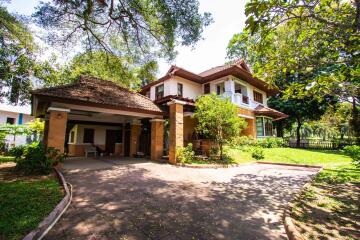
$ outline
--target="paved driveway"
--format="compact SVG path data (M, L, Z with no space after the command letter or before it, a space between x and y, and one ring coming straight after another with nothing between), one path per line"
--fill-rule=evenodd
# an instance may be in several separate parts
M202 239L286 239L281 217L284 205L291 197L317 171L305 168L274 165L252 164L230 169L201 169L181 168L165 164L160 164L149 162L138 162L123 164L117 164L110 161L105 161L107 169L97 167L93 170L78 172L73 169L67 171L65 176L68 181L73 184L74 190L73 202L60 220L48 234L46 239Z

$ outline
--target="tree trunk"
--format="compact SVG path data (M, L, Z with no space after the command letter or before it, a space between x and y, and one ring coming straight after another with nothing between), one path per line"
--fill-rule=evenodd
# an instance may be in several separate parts
M277 137L279 137L283 138L284 133L283 126L283 121L281 120L279 121L277 121L276 124L276 128L277 132L276 130Z
M351 124L354 132L354 136L357 143L358 144L360 144L360 124L359 113L358 109L356 105L356 101L355 97L353 97L352 106L352 119Z
M221 143L219 143L220 153L220 160L224 159L223 158L223 144Z
M301 136L300 131L302 125L300 120L301 119L297 118L297 122L296 135L297 139L296 143L297 147L300 147Z

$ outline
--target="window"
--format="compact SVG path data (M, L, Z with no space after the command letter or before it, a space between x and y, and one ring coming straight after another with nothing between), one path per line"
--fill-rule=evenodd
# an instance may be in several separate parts
M68 142L72 143L75 143L75 132L73 131L70 132L70 138L69 136L70 141Z
M6 123L8 124L12 124L11 125L15 124L15 118L9 117L7 117Z
M257 134L258 138L260 136L264 136L263 123L263 117L259 117L257 118L256 119L256 126Z
M272 120L271 118L263 117L257 117L256 120L256 127L257 135L258 137L271 136L273 135L273 129Z
M263 102L263 98L262 94L256 91L253 91L254 97L254 101L255 101L262 104Z
M155 99L160 99L164 97L164 84L160 85L155 88Z
M204 85L204 94L209 94L210 92L210 85L211 84L207 83L205 84Z
M225 90L225 86L224 82L217 84L216 87L216 91L217 95L219 95L223 94Z
M94 129L86 128L85 127L84 132L83 143L94 143Z
M183 94L183 84L179 83L177 83L177 96L181 96L182 98Z

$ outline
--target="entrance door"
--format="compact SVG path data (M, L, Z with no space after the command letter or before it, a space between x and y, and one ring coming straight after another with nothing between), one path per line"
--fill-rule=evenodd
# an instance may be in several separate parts
M121 130L108 130L110 129L106 130L106 141L105 146L107 154L108 153L115 153L115 143L119 143L123 142L121 140L122 133Z

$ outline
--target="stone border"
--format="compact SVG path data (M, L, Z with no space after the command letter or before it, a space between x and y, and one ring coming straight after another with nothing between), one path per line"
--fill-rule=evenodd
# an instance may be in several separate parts
M313 176L311 180L304 185L298 193L295 193L291 200L289 201L284 210L282 220L283 218L283 222L287 236L289 240L306 240L296 228L295 225L292 220L291 215L291 211L293 206L293 202L294 202L302 197L302 195L308 187L312 184L315 179L323 169L323 167L317 167L318 169L317 173ZM297 165L300 166L302 165Z
M64 197L46 218L39 224L37 228L33 230L22 239L25 240L42 239L55 224L61 216L64 213L71 202L72 198L72 188L70 184L69 183L70 188L71 189L69 189L64 177L61 172L54 168L55 171L63 188L65 192L65 196Z

